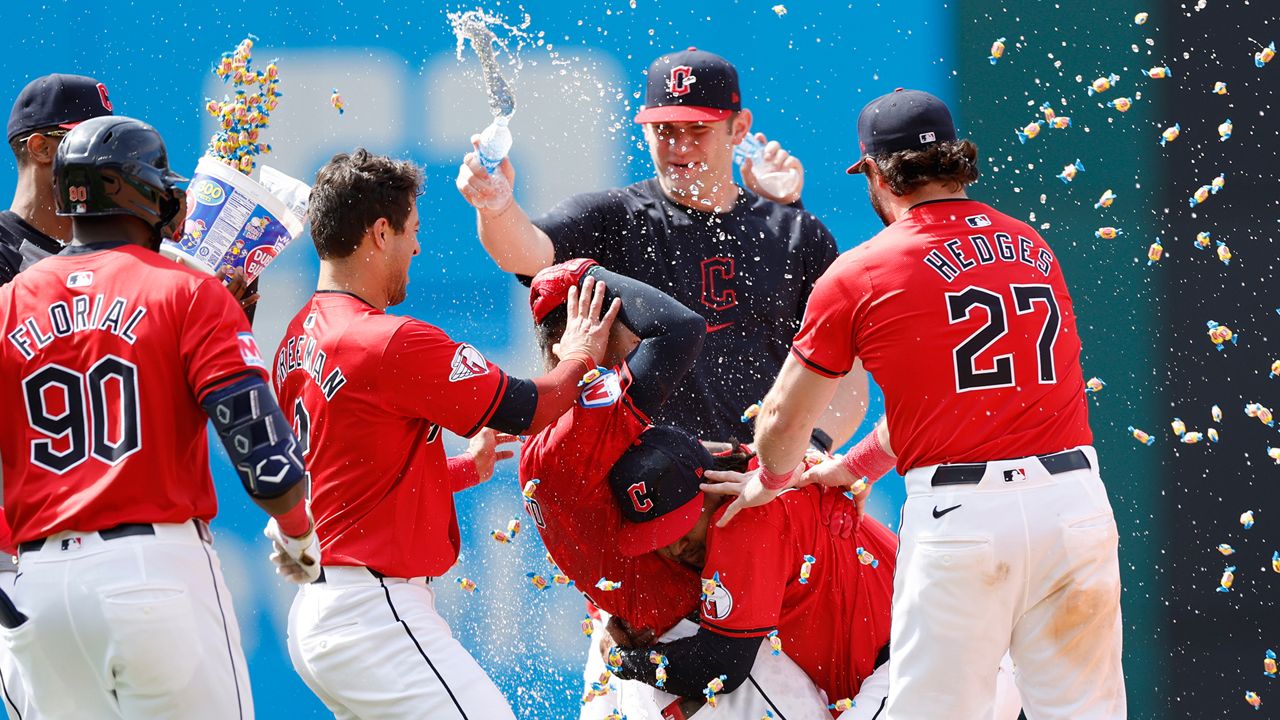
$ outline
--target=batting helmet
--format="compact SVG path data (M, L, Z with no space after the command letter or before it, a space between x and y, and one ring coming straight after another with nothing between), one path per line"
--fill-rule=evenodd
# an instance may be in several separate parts
M103 116L84 121L68 133L59 145L53 167L56 209L58 215L78 217L128 215L139 218L159 231L181 210L181 193L176 184L188 181L170 170L163 140L154 128L138 120L120 116Z

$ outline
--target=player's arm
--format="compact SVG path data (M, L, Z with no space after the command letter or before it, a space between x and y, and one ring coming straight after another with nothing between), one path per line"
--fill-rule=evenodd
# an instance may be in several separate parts
M660 643L651 647L621 650L622 666L613 671L616 676L625 680L636 680L652 686L657 686L657 665L648 660L652 651L665 655L667 677L661 688L668 692L686 698L700 698L710 679L725 676L723 692L731 692L745 682L752 668L761 643L760 636L730 637L701 628L692 636L667 643Z
M640 339L640 344L629 356L627 362L633 378L628 394L638 409L649 416L655 413L666 401L693 364L701 349L706 332L706 321L667 294L640 281L616 273L596 265L586 274L606 284L609 296L621 299L622 307L618 319Z
M502 270L519 275L531 276L554 263L555 249L547 233L535 226L513 195L515 172L509 158L504 159L499 169L505 181L491 177L480 163L477 154L473 152L467 155L460 167L455 185L464 198L476 208L478 236L484 249Z

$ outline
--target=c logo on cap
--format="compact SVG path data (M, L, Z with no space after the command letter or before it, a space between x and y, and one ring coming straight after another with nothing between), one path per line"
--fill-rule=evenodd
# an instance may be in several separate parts
M96 87L98 91L102 105L109 112L113 112L113 106L110 100L106 86L102 83L98 83Z
M646 497L647 491L646 484L643 482L633 483L627 490L628 495L631 500L636 511L643 513L648 511L653 508L653 502Z
M692 73L692 68L689 66L675 66L671 71L668 86L669 92L675 96L681 96L689 93L692 88L688 87L696 81L696 77Z

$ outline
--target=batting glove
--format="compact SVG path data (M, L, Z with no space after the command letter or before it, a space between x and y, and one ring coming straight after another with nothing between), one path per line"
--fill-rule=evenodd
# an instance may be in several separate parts
M296 538L287 536L281 531L275 518L271 518L264 530L264 535L272 541L274 552L268 557L276 567L276 573L296 584L305 584L313 582L319 577L321 569L321 558L319 542L312 522L309 530L305 535ZM310 510L308 506L308 516L310 519Z

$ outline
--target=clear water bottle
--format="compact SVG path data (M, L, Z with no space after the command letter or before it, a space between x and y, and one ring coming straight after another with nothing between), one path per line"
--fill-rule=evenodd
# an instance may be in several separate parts
M512 136L508 127L509 116L499 116L481 133L478 148L478 157L481 164L490 174L494 173L504 158L508 155L513 143Z
M734 149L733 156L734 163L740 168L746 159L751 158L758 187L763 193L776 198L784 197L792 191L796 183L796 171L790 168L786 168L764 161L763 154L765 145L757 138L755 133L748 133Z

